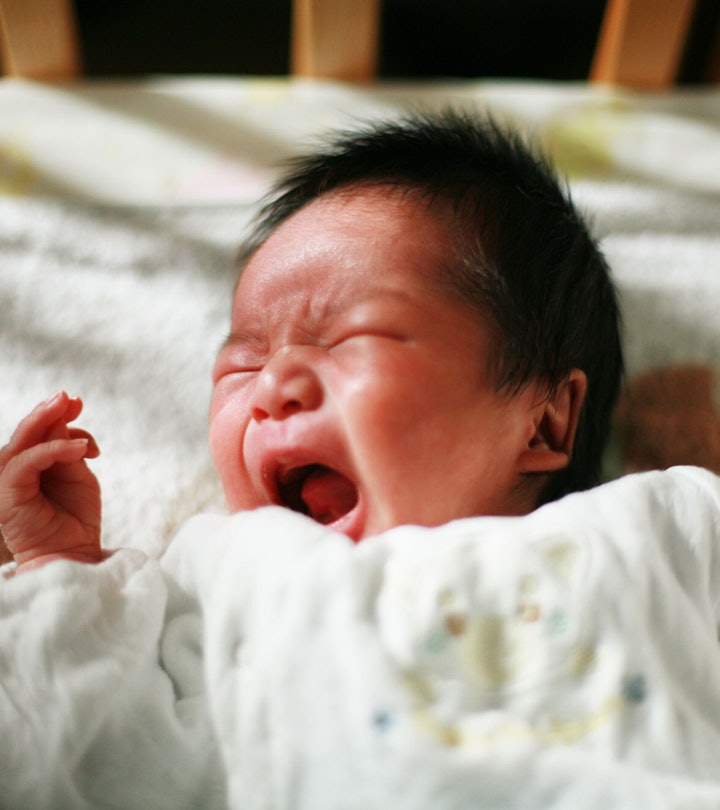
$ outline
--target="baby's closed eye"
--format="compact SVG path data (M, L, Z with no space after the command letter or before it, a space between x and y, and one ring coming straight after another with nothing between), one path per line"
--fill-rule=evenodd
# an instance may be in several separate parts
M213 371L213 383L216 384L221 378L231 374L254 374L262 370L266 361L267 347L264 341L256 335L248 332L239 332L233 331L226 338L218 354Z
M214 386L222 379L231 376L235 378L247 376L249 380L252 375L258 374L264 367L264 363L260 358L256 358L237 356L234 353L223 350L218 357L214 366L212 378Z

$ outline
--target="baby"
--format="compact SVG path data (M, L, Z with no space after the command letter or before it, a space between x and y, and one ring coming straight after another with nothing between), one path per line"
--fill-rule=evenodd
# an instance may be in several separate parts
M622 369L616 298L605 262L573 204L545 161L493 122L449 113L378 125L335 139L327 150L298 161L263 208L247 246L232 309L231 329L215 364L209 441L231 512L275 504L303 513L357 541L403 523L435 527L457 518L479 515L523 515L541 504L598 482L600 462ZM60 391L25 418L0 454L0 524L5 543L21 571L61 557L93 563L102 559L99 484L85 463L100 452L91 434L69 425L81 414L82 401Z

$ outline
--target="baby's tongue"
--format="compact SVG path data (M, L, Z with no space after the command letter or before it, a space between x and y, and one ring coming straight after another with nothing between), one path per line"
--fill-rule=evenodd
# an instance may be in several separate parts
M354 507L357 501L357 490L354 484L346 477L337 471L324 467L317 467L306 479L302 487L301 496L308 510L309 516L323 524L329 524L346 514Z

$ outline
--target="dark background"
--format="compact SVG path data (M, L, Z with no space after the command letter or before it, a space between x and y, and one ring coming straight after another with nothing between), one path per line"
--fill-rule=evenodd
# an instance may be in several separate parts
M534 77L552 79L584 79L587 75L606 0L383 0L380 66L380 76L397 78L443 76ZM171 73L282 75L288 73L291 8L290 0L75 0L86 76L115 76Z
M582 80L587 78L606 0L382 0L380 76L385 78L450 77L486 77ZM291 0L75 0L86 76L111 77L156 74L204 74L283 75L288 73L291 9ZM701 0L681 73L681 82L700 81L720 17L720 0Z

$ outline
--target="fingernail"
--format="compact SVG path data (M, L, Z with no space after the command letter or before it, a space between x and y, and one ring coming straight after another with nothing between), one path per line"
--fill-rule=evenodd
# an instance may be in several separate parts
M59 390L48 398L45 403L49 406L56 404L60 400L64 393L64 390Z

